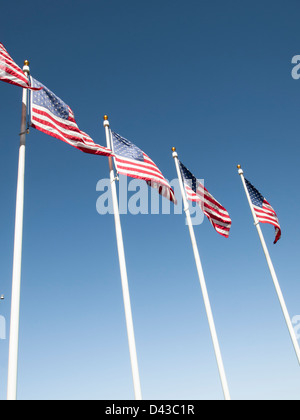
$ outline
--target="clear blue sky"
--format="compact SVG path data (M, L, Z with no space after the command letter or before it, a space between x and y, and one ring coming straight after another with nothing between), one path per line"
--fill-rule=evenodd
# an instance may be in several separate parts
M273 226L262 226L291 317L300 315L299 207L300 197L298 182L300 142L300 82L291 78L292 56L300 54L299 33L299 1L256 1L150 0L27 1L5 3L1 11L1 41L19 65L29 58L32 75L52 90L73 109L79 126L98 143L106 145L101 116L108 113L112 129L129 139L151 156L169 180L177 177L170 147L175 146L184 164L199 178L204 178L206 187L228 210L233 221L230 239L225 239L216 233L207 220L195 229L232 399L300 399L300 371L236 168L240 162L247 177L267 198L278 214L282 230L282 238L275 247ZM108 158L86 155L59 141L33 129L27 137L18 396L22 399L134 399L126 331L113 216L101 216L96 212L97 180L108 177ZM183 215L122 215L122 223L143 396L147 399L223 399L222 392L188 232ZM14 222L21 102L21 88L1 83L0 170L0 291L6 298L0 305L0 314L7 319L7 339L9 328ZM6 399L8 342L0 339L0 399Z

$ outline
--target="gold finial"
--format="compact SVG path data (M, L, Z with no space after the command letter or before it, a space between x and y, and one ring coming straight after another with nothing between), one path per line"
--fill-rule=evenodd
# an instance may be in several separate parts
M106 115L105 114L103 118L105 122L106 121L108 120L108 116Z
M241 165L237 165L237 168L240 169L241 169Z
M174 147L172 147L172 152L175 152L176 150L176 148Z
M28 60L25 60L24 63L25 66L29 66L29 64L30 64Z

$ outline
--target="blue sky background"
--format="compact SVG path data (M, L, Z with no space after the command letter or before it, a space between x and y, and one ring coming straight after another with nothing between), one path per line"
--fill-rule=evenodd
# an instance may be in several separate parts
M300 142L299 137L300 82L291 77L293 56L299 53L299 1L233 1L122 0L22 1L6 3L0 12L1 40L19 66L29 58L32 75L63 99L74 111L78 125L98 143L105 145L102 117L108 113L112 129L135 143L154 160L168 179L177 177L170 149L175 145L182 162L199 178L204 178L206 187L228 210L233 221L230 239L225 239L216 233L207 220L195 229L232 399L300 399L300 371L236 167L240 162L247 177L265 196L277 212L282 229L282 240L274 247L274 228L266 225L263 230L291 317L300 315L299 209L300 197L298 182ZM33 129L27 137L18 393L20 399L134 399L126 331L113 216L100 216L96 210L98 180L109 176L107 158L87 155L59 141ZM184 215L122 215L122 224L143 397L147 399L223 399L222 392L187 227ZM0 303L0 314L7 320L7 340L0 340L0 399L6 399L7 366L15 205L22 89L1 82L0 171L0 292L6 296Z

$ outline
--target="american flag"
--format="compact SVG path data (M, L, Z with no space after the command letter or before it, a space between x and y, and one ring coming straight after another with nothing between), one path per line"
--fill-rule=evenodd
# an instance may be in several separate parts
M32 92L31 99L31 126L49 135L57 138L86 153L98 155L110 156L113 153L108 149L93 142L89 135L79 129L76 123L73 112L70 107L66 104L52 92L38 81L31 77L31 85L35 88L43 88L40 90Z
M26 75L21 69L13 60L10 56L5 48L1 42L0 44L0 80L12 84L25 88L29 88L29 81Z
M115 165L118 173L131 177L145 180L151 187L158 189L159 194L175 203L177 202L173 191L168 182L164 177L161 172L155 164L145 153L132 143L115 132L111 132L112 136L112 145L114 156Z
M204 213L208 218L215 229L218 233L225 237L229 237L229 233L231 226L231 220L229 215L227 211L207 190L199 180L179 161L181 173L185 188L188 200L198 203Z
M5 48L1 42L0 45L0 80L15 85L25 88L32 89L29 84L29 80L25 73L21 69L13 60L10 56Z
M256 215L259 222L264 223L269 223L275 227L275 238L274 245L280 239L281 235L281 230L276 212L274 210L268 202L256 188L246 179L245 180L246 184L253 206Z

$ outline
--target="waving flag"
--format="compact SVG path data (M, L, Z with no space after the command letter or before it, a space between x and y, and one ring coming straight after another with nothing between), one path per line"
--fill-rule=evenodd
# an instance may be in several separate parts
M29 81L26 75L21 69L12 59L5 48L1 42L0 45L0 80L12 84L25 88L29 88Z
M169 184L153 161L140 149L128 140L120 136L120 135L112 131L112 145L115 163L118 173L131 177L145 180L150 187L156 188L161 195L173 202L176 203L176 199L173 191Z
M231 226L231 220L229 215L225 208L218 202L186 167L179 161L180 169L188 200L195 202L198 202L205 215L206 215L217 232L225 237L229 237L229 233Z
M276 212L274 210L268 202L256 188L245 178L246 185L253 205L254 210L259 222L264 223L269 223L275 227L275 238L274 245L281 237L281 230Z
M108 149L93 142L89 135L79 129L76 123L73 112L70 107L66 104L52 92L38 81L31 77L31 85L35 88L42 89L37 91L32 92L31 101L31 126L49 135L59 139L80 150L86 153L108 156L112 154L111 150Z
M0 80L23 88L27 88L32 89L29 84L29 80L27 76L21 69L13 60L10 56L5 48L1 42L0 45Z

